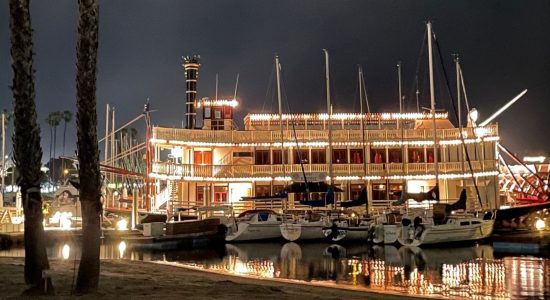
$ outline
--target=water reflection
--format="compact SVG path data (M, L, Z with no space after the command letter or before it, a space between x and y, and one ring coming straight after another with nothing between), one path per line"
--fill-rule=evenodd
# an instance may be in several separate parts
M434 295L448 297L467 297L473 299L544 298L549 295L550 281L545 276L550 270L549 259L524 257L508 257L497 260L493 255L493 248L488 245L481 245L457 248L422 249L414 247L377 246L371 247L364 245L347 246L324 244L304 244L288 243L282 244L226 244L227 255L215 260L205 259L201 261L174 260L185 265L231 274L270 278L280 278L319 283L326 283L350 286L360 289L387 291L415 295Z
M295 243L263 243L229 244L216 248L170 251L158 251L144 252L133 249L131 244L118 242L101 245L101 259L128 259L146 261L169 261L188 266L229 274L268 278L277 278L302 281L325 285L338 285L362 289L385 291L424 296L465 297L473 299L544 299L550 296L550 260L546 258L524 257L494 257L493 248L489 245L483 245L455 248L429 248L356 245L342 245L318 243L299 244ZM77 243L67 242L48 248L48 254L51 258L64 259L72 259L80 256L80 249ZM0 252L0 256L24 256L23 249L13 249Z

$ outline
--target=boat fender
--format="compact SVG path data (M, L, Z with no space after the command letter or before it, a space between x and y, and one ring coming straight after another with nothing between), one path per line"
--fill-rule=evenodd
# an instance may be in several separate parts
M330 233L327 237L332 240L338 237L338 227L336 223L337 222L333 222L330 228Z
M375 228L375 237L377 237L379 239L383 240L384 234L384 225L380 224L377 224Z
M424 230L424 226L421 223L421 219L420 217L416 217L414 220L414 239L420 239L421 236Z
M371 224L369 228L367 237L368 241L373 241L374 237L375 239L375 233L374 235L376 227L376 225L375 224Z

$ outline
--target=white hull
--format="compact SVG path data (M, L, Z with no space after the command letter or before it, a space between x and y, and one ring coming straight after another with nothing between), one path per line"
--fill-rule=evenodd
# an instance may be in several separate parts
M372 242L376 244L392 244L396 243L398 238L399 226L395 225L391 225L379 224L375 226Z
M438 225L423 225L425 228L419 237L415 237L414 228L412 225L406 226L402 226L400 230L398 239L399 243L405 246L415 246L435 244L445 243L474 241L484 239L490 236L493 230L494 220L467 219L463 220L457 219L455 222ZM468 222L468 225L459 225L464 222ZM475 220L475 222L469 223Z
M229 226L230 230L227 234L225 239L227 242L250 241L273 239L281 238L282 237L280 229L281 222L263 223L256 223L240 222L235 226L230 227Z
M282 235L285 239L289 241L304 240L320 240L327 239L322 229L327 226L326 222L318 221L320 222L289 223L282 223L280 226L280 231Z
M370 226L365 225L363 226L338 226L336 230L338 232L334 233L332 232L336 229L329 227L325 227L323 230L324 235L328 238L334 242L343 241L351 241L362 240L367 241L369 238L369 232Z

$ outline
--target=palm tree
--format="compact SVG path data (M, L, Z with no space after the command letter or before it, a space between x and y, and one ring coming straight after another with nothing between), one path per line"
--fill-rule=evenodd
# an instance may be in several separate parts
M97 0L79 0L79 20L77 54L77 134L78 138L77 145L78 152L80 184L79 191L82 208L82 252L75 290L79 295L97 290L99 280L100 262L99 264L101 226L100 225L100 217L102 209L101 196L101 181L99 165L99 154L97 132L96 89L97 56L98 42L98 23L99 7Z
M50 126L50 165L49 163L50 171L50 178L54 183L56 180L56 175L55 177L56 171L55 165L56 147L56 143L57 127L59 126L62 119L62 115L59 111L49 113L46 119L47 124ZM52 151L53 148L53 153Z
M61 113L62 120L64 121L63 138L63 143L62 154L63 156L65 155L66 135L67 123L71 121L73 116L72 112L68 110L66 110ZM62 172L64 172L65 168L65 159L63 158L62 161Z
M62 152L64 156L65 154L65 148L66 136L67 122L68 124L71 120L72 121L73 114L71 111L67 110L66 110L61 113L62 120L64 121L63 140L63 145Z
M49 156L49 160L51 160L52 156L53 137L53 133L54 121L53 113L49 113L45 120L48 125L49 125L50 129L50 137ZM51 164L49 167L51 168Z
M53 115L54 134L53 141L53 157L55 160L56 156L56 142L57 132L57 128L60 124L63 119L63 113L58 111L52 113Z
M10 22L12 67L14 75L12 87L14 102L14 120L15 134L13 140L16 166L19 172L18 181L21 192L24 210L25 281L33 291L41 291L40 287L42 280L43 271L50 268L45 246L42 206L42 200L40 190L40 182L43 175L40 169L41 165L42 153L40 142L40 129L37 123L37 119L35 101L32 34L29 6L29 0L10 0ZM45 283L51 286L51 280L47 278Z

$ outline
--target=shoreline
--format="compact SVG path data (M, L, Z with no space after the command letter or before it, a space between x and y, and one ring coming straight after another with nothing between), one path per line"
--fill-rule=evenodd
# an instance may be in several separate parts
M216 272L170 263L147 262L124 260L101 260L101 270L99 288L97 293L79 297L79 299L104 299L128 297L132 299L149 299L153 297L187 297L191 299L232 299L246 297L262 297L262 299L399 299L407 298L414 299L420 298L396 293L384 293L376 291L355 290L351 287L312 283L292 280L267 279L261 279L254 276L243 276L231 274L221 274ZM0 280L2 288L1 299L15 299L24 298L21 294L26 287L23 277L24 258L0 257ZM74 260L50 260L51 274L56 294L55 299L68 299L77 297L70 294L73 275L73 268Z

